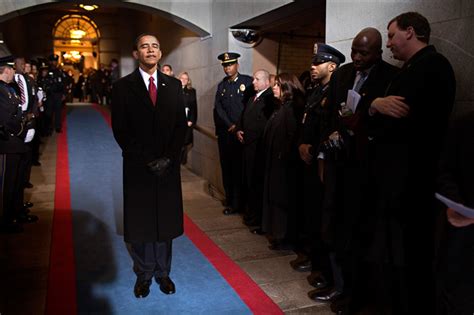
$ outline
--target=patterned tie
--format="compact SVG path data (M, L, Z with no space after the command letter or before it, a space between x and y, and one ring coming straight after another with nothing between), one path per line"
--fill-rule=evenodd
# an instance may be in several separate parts
M152 101L153 105L156 105L156 102L157 90L156 86L154 82L154 78L151 76L149 80L149 94Z
M21 103L24 104L26 100L25 95L25 89L22 81L19 74L18 76L17 74L17 83L19 87L20 91L20 95Z
M358 78L357 82L355 84L353 89L354 91L359 92L359 91L367 78L368 74L367 72L363 71L359 71L357 74L356 80Z

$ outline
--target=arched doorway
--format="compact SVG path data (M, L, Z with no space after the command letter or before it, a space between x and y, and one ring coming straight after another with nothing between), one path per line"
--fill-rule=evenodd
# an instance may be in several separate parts
M60 61L66 69L71 68L78 70L78 72L83 72L84 69L91 68L97 69L100 62L99 57L99 49L100 33L96 24L89 17L82 15L68 14L60 18L56 23L53 29L53 41L54 52L60 56Z

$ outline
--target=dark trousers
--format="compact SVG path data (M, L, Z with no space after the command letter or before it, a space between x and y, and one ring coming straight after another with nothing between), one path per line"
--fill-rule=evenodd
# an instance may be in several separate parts
M242 147L236 138L234 134L226 133L218 134L218 144L224 189L228 206L234 209L241 210L242 201L242 197L241 193L242 189Z
M149 280L153 278L169 276L171 270L172 250L172 240L167 241L138 243L131 243L131 254L134 264L133 269L137 277L138 281L142 281Z
M20 209L18 206L23 199L24 184L22 180L20 168L23 154L11 153L7 154L1 154L0 162L2 162L1 169L2 180L1 197L2 204L0 208L3 210L2 217L3 221L8 222L13 220L19 213Z
M47 99L45 103L45 116L46 129L51 132L53 124L53 115L54 117L54 123L55 129L60 129L62 125L61 117L62 107L62 94L56 93L52 93Z

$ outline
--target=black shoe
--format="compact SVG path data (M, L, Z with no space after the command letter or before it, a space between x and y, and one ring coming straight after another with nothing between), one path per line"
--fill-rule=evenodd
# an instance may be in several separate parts
M175 285L172 280L168 277L156 277L155 279L156 281L159 285L161 291L165 294L173 294L176 292Z
M294 270L301 272L308 272L312 270L312 263L310 259L308 257L307 259L292 263L291 265Z
M260 220L247 218L244 217L243 222L246 226L253 227L257 227L261 225L261 224Z
M24 207L29 208L33 207L34 204L30 202L25 202L24 205Z
M18 222L23 223L32 223L37 222L39 218L35 215L23 214L19 216L18 217Z
M312 286L317 289L324 289L329 286L328 282L324 276L319 272L312 272L307 278L308 283Z
M223 214L226 215L231 215L238 214L239 212L238 210L231 208L227 207L229 208L225 208L223 211Z
M149 288L152 282L151 280L138 281L138 278L137 280L134 287L134 293L136 298L144 298L149 295L150 290Z
M333 302L336 298L342 294L343 293L332 288L330 289L323 289L325 290L317 289L313 290L308 293L309 298L310 298L315 301L319 302L328 303Z
M25 184L25 188L32 188L35 186L30 182L28 182Z
M265 233L260 227L258 228L252 229L251 232L253 234L260 235L264 235Z
M278 241L272 241L269 246L268 248L272 250L292 250L294 249L292 244L284 240L280 240Z
M33 161L32 164L34 166L41 166L41 163L38 161Z

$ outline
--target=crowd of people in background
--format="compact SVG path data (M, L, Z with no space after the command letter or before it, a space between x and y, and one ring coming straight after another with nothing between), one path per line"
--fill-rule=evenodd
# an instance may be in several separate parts
M464 147L471 140L461 139L467 128L472 131L472 116L466 115L446 140L450 117L454 104L456 81L450 62L430 44L430 25L426 18L415 12L407 12L389 20L387 45L394 58L404 63L400 69L382 60L382 35L376 28L368 27L355 34L351 47L350 62L343 65L346 57L334 47L321 43L315 43L309 76L280 73L273 77L266 69L258 69L252 77L239 73L239 53L225 52L218 56L226 76L218 85L215 99L214 118L225 195L223 215L242 214L244 222L253 234L266 235L271 250L294 250L298 257L289 263L294 270L308 273L307 281L314 289L307 296L316 302L329 303L333 312L341 314L471 314L474 309L472 294L474 287L474 219L466 217L435 199L435 191L461 204L473 207L472 161L467 163L466 156L472 159L472 146Z

